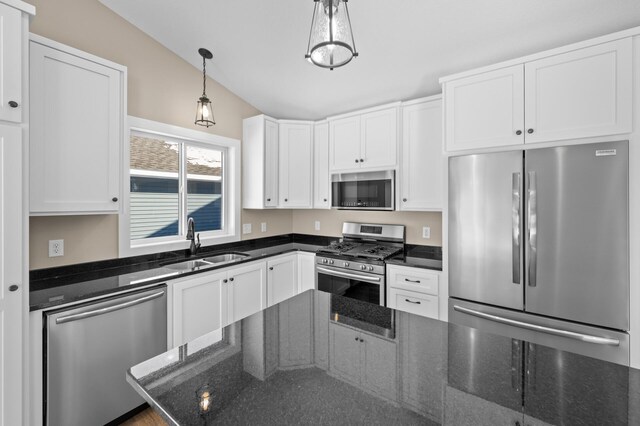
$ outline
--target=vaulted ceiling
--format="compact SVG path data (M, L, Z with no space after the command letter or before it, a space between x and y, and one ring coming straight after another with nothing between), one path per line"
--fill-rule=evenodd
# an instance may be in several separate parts
M349 5L356 46L360 56L345 66L331 71L313 66L305 58L313 8L313 0L180 0L99 0L104 4L197 68L203 66L197 48L204 47L213 52L214 58L207 65L208 75L263 112L278 118L315 119L387 102L410 99L440 93L438 77L552 48L640 25L640 0L349 0Z

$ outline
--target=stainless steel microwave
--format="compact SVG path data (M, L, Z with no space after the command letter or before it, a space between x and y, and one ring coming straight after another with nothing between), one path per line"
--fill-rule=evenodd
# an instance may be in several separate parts
M332 175L332 208L339 209L370 210L394 210L394 205L395 171L380 171L378 172L367 172L338 174Z

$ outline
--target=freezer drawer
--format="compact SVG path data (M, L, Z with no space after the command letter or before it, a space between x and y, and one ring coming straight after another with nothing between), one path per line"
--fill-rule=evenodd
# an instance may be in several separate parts
M46 351L45 356L46 398L46 425L95 425L108 423L140 405L144 402L126 381L125 374L127 369L166 350L166 285L145 291L133 293L46 314Z
M526 313L479 304L453 298L449 298L449 322L478 329L487 332L546 346L628 366L629 362L629 336L625 333L548 318Z

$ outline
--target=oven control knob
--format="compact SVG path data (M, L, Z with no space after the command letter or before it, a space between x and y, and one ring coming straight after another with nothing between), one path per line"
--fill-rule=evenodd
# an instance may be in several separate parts
M349 263L348 262L344 262L343 266L345 267L349 267Z
M373 271L374 269L374 267L373 266L369 266L368 270L369 268L369 271Z
M334 264L334 260L329 260L329 264Z
M367 268L367 266L365 265L361 265L361 270L366 270Z
M322 258L322 263L327 264L328 262L328 261L325 257L323 260Z

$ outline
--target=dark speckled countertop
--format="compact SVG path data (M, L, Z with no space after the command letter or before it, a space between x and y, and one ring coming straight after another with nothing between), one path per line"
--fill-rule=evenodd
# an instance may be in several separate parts
M311 290L224 328L222 341L216 341L212 333L133 367L127 372L127 380L169 424L186 425L230 424L310 424L531 425L640 425L640 370L480 331Z
M312 252L338 238L300 234L288 234L279 236L230 243L202 248L198 253L197 258L203 258L213 256L219 253L236 252L250 255L239 261L199 269L178 271L167 267L167 265L190 259L188 250L184 250L119 259L116 259L31 271L30 276L30 311L52 308L61 305L136 289L166 282L170 280L202 272L225 268L271 256L302 250ZM407 250L390 263L441 270L441 249L437 247L407 245Z

